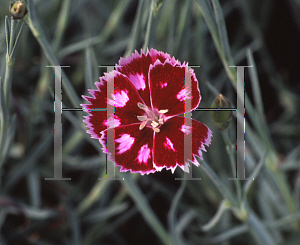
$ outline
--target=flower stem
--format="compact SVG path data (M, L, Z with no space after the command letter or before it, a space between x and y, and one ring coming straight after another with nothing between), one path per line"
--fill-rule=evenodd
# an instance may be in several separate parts
M226 146L226 150L230 160L233 177L234 176L236 175L236 164L234 155L233 150L234 150L234 146L231 141L228 134L228 130L224 130L226 131L222 131L222 134L224 142ZM234 180L234 182L236 189L239 202L240 201L241 201L242 194L241 191L241 185L239 180Z
M258 245L275 245L276 243L271 236L265 227L258 218L254 212L250 211L247 218L246 222L249 228L251 233L255 239Z
M173 200L171 204L170 210L168 214L168 221L170 229L170 231L172 235L172 243L173 245L180 244L179 238L175 227L175 220L176 210L178 206L180 199L181 198L186 186L186 180L183 180Z
M1 171L2 165L6 158L11 144L14 138L15 129L16 123L16 115L11 116L11 89L12 85L13 71L15 59L15 53L17 45L22 33L24 22L23 22L21 27L15 40L15 20L11 17L11 25L9 25L9 19L6 15L5 20L6 44L7 49L6 58L5 76L3 83L0 77L0 109L1 107L0 116L0 188L1 186Z

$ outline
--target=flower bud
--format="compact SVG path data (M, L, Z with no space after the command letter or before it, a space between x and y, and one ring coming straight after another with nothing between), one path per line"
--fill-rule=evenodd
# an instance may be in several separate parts
M217 110L215 111L210 111L210 113L212 120L217 128L222 131L226 130L229 126L232 118L232 111L222 110ZM227 98L225 97L221 94L219 94L212 103L211 108L217 108L222 109L231 108L231 105Z
M13 18L16 19L20 19L24 18L28 11L27 12L27 8L25 4L21 1L17 1L13 3L11 3L10 8L10 12Z

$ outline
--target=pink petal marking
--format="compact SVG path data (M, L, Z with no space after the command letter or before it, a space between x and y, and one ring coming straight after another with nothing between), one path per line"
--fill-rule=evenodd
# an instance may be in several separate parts
M165 148L173 150L175 153L176 149L175 151L173 144L169 138L167 137L166 136L166 140L163 144Z
M150 147L149 149L148 144L146 144L141 147L139 152L138 153L138 160L140 163L144 162L142 163L147 163L148 159L151 157L150 154Z
M121 124L120 121L117 116L113 117L115 116L111 116L109 119L104 121L104 125L108 127L108 128L112 128L117 127Z
M128 93L128 91L123 91L113 94L111 94L112 99L108 99L108 104L109 104L116 107L124 107L129 100Z
M183 101L188 100L186 99L191 99L192 97L191 98L190 93L191 91L185 88L183 88L176 96L178 100Z
M146 87L145 78L143 74L137 74L133 75L129 75L129 79L133 84L137 90L143 89L141 90L144 91Z
M165 83L160 82L161 89L162 88L163 88L167 86L168 85L165 81Z
M121 144L116 148L120 151L116 154L121 154L130 149L133 144L135 140L136 139L132 137L128 134L124 134L119 138L114 141Z
M184 133L186 134L190 134L191 132L192 127L184 124L182 125L180 130Z

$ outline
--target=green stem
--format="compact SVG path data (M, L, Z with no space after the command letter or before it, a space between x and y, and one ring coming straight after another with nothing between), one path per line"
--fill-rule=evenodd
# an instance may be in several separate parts
M262 245L273 245L277 244L273 239L269 232L264 225L263 225L254 212L250 211L247 218L246 222L250 230L250 232L256 240L257 244Z
M13 46L14 46L15 33L14 29L15 29L14 25L15 27L15 21L11 16L11 21L10 36L9 50L9 54L11 54Z
M183 180L180 187L177 192L171 204L170 210L168 216L168 221L170 229L172 236L172 244L175 245L180 243L179 238L177 232L175 228L175 220L176 210L178 206L180 199L181 198L183 193L186 186L186 180Z
M217 175L214 171L207 163L196 156L197 161L201 164L201 167L211 180L219 191L223 197L223 198L228 200L230 202L230 206L234 208L239 208L240 204L239 203L236 199L234 195L230 191L221 181Z
M10 145L13 140L14 136L15 124L15 116L11 117L11 91L13 75L13 71L15 60L15 52L22 33L23 27L23 22L16 38L15 37L15 20L11 17L11 25L9 25L9 19L6 15L5 20L6 44L7 49L6 56L6 60L5 75L3 83L0 80L0 102L1 106L0 117L0 163L0 170L7 155ZM1 174L0 176L0 187L1 185Z
M230 160L233 177L235 177L236 173L236 163L233 151L234 150L234 146L231 141L228 135L228 130L224 130L222 134L223 138L224 141L226 146L226 150ZM234 180L234 182L236 189L239 202L240 201L241 201L242 194L241 189L241 185L239 180Z
M14 63L14 57L10 57L8 53L6 56L6 62L5 77L3 87L4 91L5 105L7 109L7 111L10 111L10 104L11 92L12 82Z

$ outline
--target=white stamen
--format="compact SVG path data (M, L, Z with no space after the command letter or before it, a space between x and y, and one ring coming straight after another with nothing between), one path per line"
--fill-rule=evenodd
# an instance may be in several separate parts
M168 112L170 110L166 109L160 110L158 111L155 109L148 108L146 105L139 102L138 101L137 106L141 109L143 110L147 113L143 116L137 116L137 119L142 122L139 127L139 130L141 130L147 125L148 121L151 121L151 125L153 130L157 133L160 132L159 126L160 127L163 123L164 125L164 116L163 114Z
M152 120L151 125L154 129L155 128L159 125L157 122L153 121Z
M138 120L141 121L145 121L147 118L147 116L137 116Z
M146 120L142 122L139 127L139 130L142 130L146 125L148 120Z
M168 112L168 109L163 109L165 110L158 110L160 111L158 112L163 114Z
M145 110L148 108L147 106L139 102L137 104L140 109Z
M153 129L156 133L160 132L160 129L155 127Z

